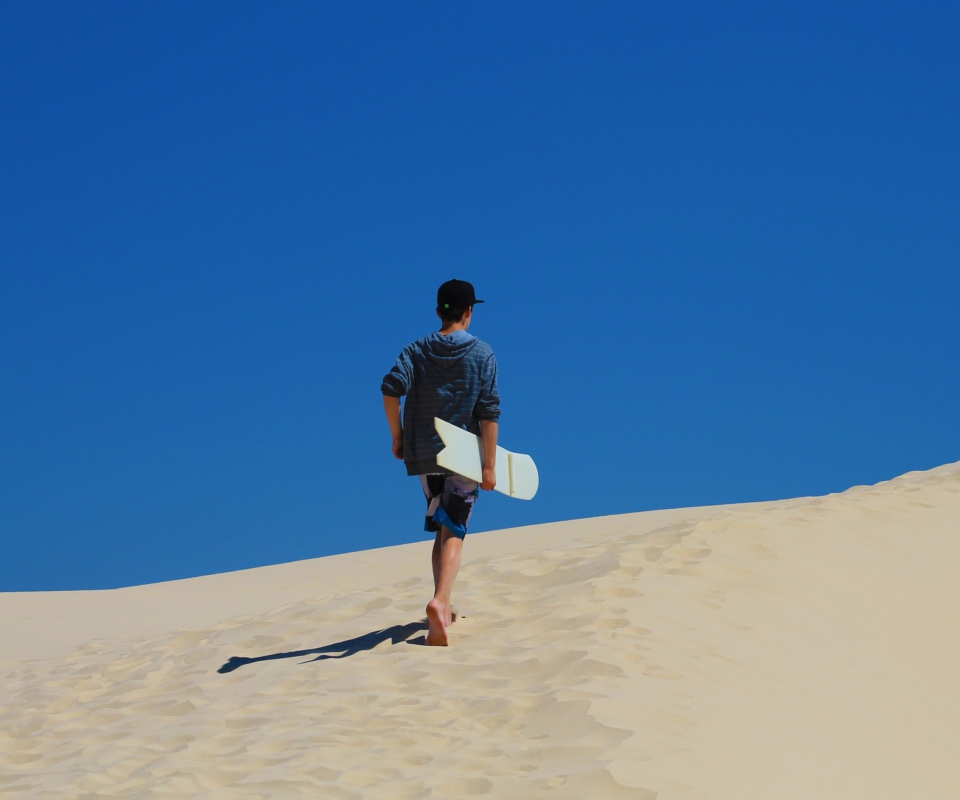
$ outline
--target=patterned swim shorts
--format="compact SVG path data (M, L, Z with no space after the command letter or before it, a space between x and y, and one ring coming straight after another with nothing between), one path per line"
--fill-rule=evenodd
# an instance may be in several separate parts
M479 483L458 475L429 474L420 476L423 489L428 505L424 530L430 532L438 532L442 525L447 527L450 531L461 539L465 537L469 520L475 503L479 495Z

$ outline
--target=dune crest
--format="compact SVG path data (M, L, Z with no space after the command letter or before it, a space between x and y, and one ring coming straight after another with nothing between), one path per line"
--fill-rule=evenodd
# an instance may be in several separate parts
M0 797L368 798L491 797L620 798L955 798L960 796L960 643L960 615L955 576L960 559L960 463L821 498L622 515L469 536L455 600L463 616L451 629L452 648L424 648L423 606L428 595L430 542L114 592L0 596L0 629L6 642L0 674Z

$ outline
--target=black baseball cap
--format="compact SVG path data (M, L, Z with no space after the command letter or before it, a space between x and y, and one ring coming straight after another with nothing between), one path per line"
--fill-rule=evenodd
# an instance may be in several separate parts
M482 303L485 301L476 299L475 291L473 285L466 281L454 279L443 283L438 289L437 298L438 309L465 309L476 304Z

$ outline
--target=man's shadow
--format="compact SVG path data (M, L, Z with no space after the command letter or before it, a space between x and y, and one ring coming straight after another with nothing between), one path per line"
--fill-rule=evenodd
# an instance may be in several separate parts
M369 651L388 640L394 645L405 642L418 645L426 645L426 636L410 639L415 633L428 630L428 623L423 620L405 625L396 625L332 644L311 649L278 653L251 658L234 656L218 669L219 674L229 673L240 667L257 662L300 657L317 654L310 662L332 659L342 659L364 651Z

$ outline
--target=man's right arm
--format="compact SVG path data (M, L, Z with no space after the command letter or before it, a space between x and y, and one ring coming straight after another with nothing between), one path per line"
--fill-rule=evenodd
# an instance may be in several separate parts
M401 402L399 397L395 397L385 394L383 397L385 410L392 436L392 452L396 458L402 460L404 456L403 445L401 415Z
M481 420L481 440L484 457L483 459L481 488L488 491L493 490L496 485L496 462L498 431L499 427L497 420Z

